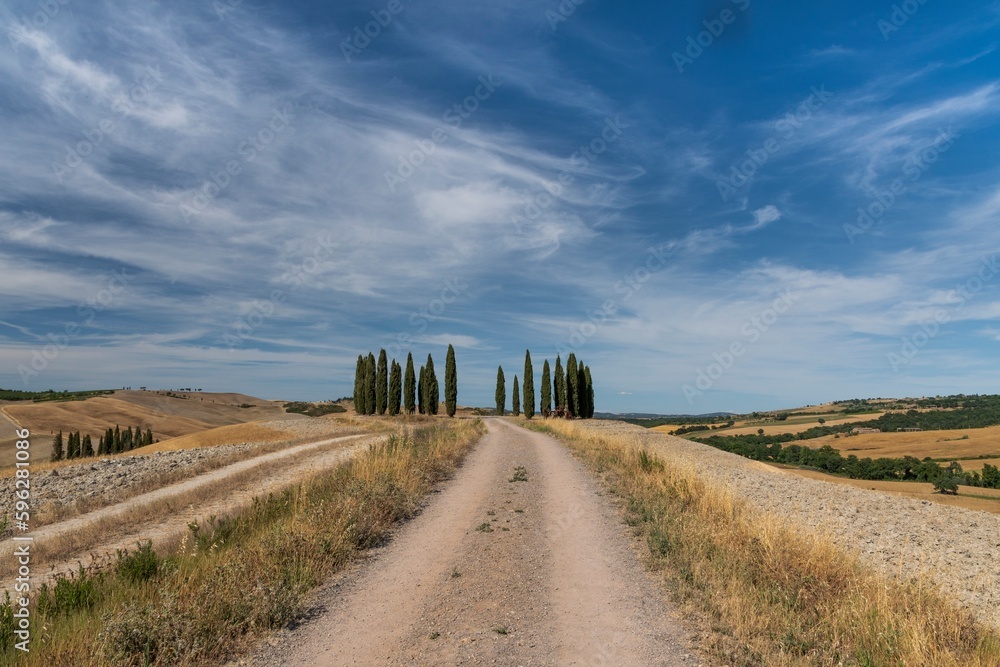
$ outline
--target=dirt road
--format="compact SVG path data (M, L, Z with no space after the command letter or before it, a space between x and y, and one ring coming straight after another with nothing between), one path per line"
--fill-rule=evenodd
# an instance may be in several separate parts
M665 666L699 664L656 582L645 572L630 544L626 528L587 471L555 440L496 419L488 419L489 432L456 475L414 520L402 528L387 546L319 594L314 619L273 639L257 654L232 664L262 666L517 665Z

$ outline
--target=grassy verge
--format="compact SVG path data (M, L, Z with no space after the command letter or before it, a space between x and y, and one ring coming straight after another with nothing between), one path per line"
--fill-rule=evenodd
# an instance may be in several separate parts
M96 572L83 571L35 594L32 613L31 653L21 654L14 650L12 607L0 604L0 664L112 666L219 664L248 645L263 632L287 624L303 611L308 593L364 550L382 542L393 524L412 515L433 485L450 474L484 431L482 423L456 420L423 426L392 437L327 474L312 477L279 493L260 498L241 516L191 526L190 534L171 553L156 553L150 546L139 546L130 553L121 553L112 566Z
M921 665L979 667L1000 665L1000 634L981 625L927 583L894 581L881 577L829 543L771 517L761 515L720 487L688 470L650 454L632 436L593 433L576 424L553 420L540 428L558 436L600 474L605 483L624 503L629 523L648 545L650 563L663 577L680 608L705 625L704 648L722 663L749 667L823 665L894 666Z

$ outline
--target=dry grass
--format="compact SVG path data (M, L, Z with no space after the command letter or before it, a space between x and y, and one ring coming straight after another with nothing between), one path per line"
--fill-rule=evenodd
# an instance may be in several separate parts
M241 516L196 526L173 553L134 553L121 556L112 568L102 573L86 573L64 585L64 591L82 593L62 596L63 604L36 611L31 652L21 658L25 666L128 667L143 665L216 665L250 644L262 633L289 623L303 611L309 591L351 561L361 551L382 542L393 524L414 514L423 495L455 468L484 430L480 422L453 420L415 429L372 448L328 474L317 475L257 501ZM0 660L13 661L10 612L0 609Z
M286 441L294 438L295 434L289 431L284 431L264 426L256 422L251 422L219 427L166 440L133 450L134 454L146 454L164 451L174 451L230 444L241 442L271 442Z
M828 444L841 451L844 456L854 454L860 458L868 458L913 456L919 459L929 456L935 459L969 457L991 454L1000 455L1000 425L977 429L941 430L910 432L894 432L874 434L865 434L836 439L829 436L808 441L809 446L819 447ZM963 469L967 462L962 461ZM967 435L969 439L961 439Z
M783 523L780 518L761 515L711 480L701 479L694 471L649 454L634 435L597 435L576 424L555 420L545 423L594 468L625 505L629 522L646 542L651 565L661 572L675 600L705 627L704 648L725 664L744 666L861 665L932 665L946 667L994 667L1000 664L1000 636L977 623L971 615L945 599L927 582L889 581L861 565L858 559L807 531Z

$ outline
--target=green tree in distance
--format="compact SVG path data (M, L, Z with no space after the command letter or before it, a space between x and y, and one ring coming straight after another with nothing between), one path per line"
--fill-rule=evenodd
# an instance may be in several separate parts
M505 379L502 366L498 366L497 378L495 394L496 414L500 416L504 415L505 411L506 396Z
M447 416L454 417L457 409L457 372L455 354L453 346L449 345L446 359L445 382L445 399Z
M555 407L565 409L567 405L565 378L564 371L560 356L558 354L555 366L553 382Z
M543 364L542 376L540 394L541 392L541 399L540 410L541 414L544 418L548 418L551 414L552 406L551 399L552 395L551 376L549 361L546 359Z
M359 354L357 359L353 398L355 411L358 414L366 414L364 405L365 397L364 385L365 369L365 361L363 355Z
M434 368L431 354L428 354L426 369L427 375L427 392L425 398L426 405L428 410L427 414L432 415L438 415L440 395L439 385Z
M530 355L530 351L526 350L525 358L523 388L523 408L526 419L531 420L535 413L535 397L533 377L533 369Z
M426 414L426 394L427 384L425 367L421 366L419 370L419 374L417 386L418 412L421 414Z
M391 363L391 367L388 390L389 394L388 399L388 412L390 416L395 416L399 414L401 406L402 390L402 373L400 365L394 359Z
M567 361L566 372L566 386L567 400L566 407L569 417L575 417L579 416L579 409L580 405L579 400L578 373L577 361L574 353L570 353Z
M376 413L381 416L385 414L388 406L388 363L386 350L381 348L377 363L376 386Z
M58 461L64 459L64 444L62 431L60 430L53 438L51 458L52 461Z
M521 411L518 380L518 376L515 374L512 392L512 411L515 416L519 416Z
M365 379L365 404L366 410L365 414L372 415L376 413L376 377L377 373L375 356L370 352L366 360Z
M405 372L404 383L404 406L406 414L410 415L414 414L416 407L416 379L412 357L412 353L408 353Z

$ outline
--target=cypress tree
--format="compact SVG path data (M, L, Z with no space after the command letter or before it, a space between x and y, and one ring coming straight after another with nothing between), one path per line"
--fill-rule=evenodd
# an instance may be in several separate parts
M412 356L412 353L408 353L406 365L403 389L404 389L404 407L407 415L413 415L416 405L416 380Z
M52 461L58 461L64 459L64 445L62 432L61 429L53 439L51 458Z
M417 388L418 392L417 400L418 404L418 410L420 414L426 414L426 404L425 400L426 392L426 379L425 366L420 366Z
M105 440L103 435L99 437L99 442L96 454L99 456L105 455L104 447L105 449Z
M365 362L363 355L359 354L357 359L356 368L353 399L354 399L354 407L356 414L365 414L364 402L365 396L364 390Z
M401 405L402 379L401 377L402 373L400 366L394 359L391 364L388 391L388 412L390 416L395 416L399 414Z
M388 363L385 348L380 350L377 364L376 387L376 413L381 416L385 414L388 406Z
M542 416L546 418L550 416L552 407L551 400L552 391L550 366L547 358L543 364L542 378L541 383L541 398L540 411Z
M427 376L427 384L425 397L425 401L428 415L438 415L440 394L438 382L434 368L431 354L428 355L426 370Z
M530 351L526 349L523 385L523 407L525 416L528 420L532 419L535 413L535 398L533 376L533 369L530 356Z
M514 379L512 394L512 411L515 416L519 416L521 411L520 406L520 402L518 380L518 376L515 374Z
M121 446L122 444L121 432L119 426L116 424L113 437L112 453L120 453L122 450Z
M151 431L148 427L145 436L145 445L149 445L153 444L153 435Z
M497 380L495 394L496 414L502 416L505 412L506 396L505 379L502 366L498 366Z
M555 408L567 408L566 397L565 376L560 357L558 354L555 366L555 372L553 381Z
M457 374L455 354L453 346L449 344L446 360L445 381L445 399L447 416L454 417L457 409Z
M130 426L122 433L122 447L123 451L130 451L133 447L133 432Z
M588 402L588 395L586 383L585 367L581 360L578 362L577 381L578 396L579 400L578 415L581 418L588 418L589 409Z
M77 458L78 451L75 439L75 435L72 431L67 434L65 457L67 460Z
M587 365L585 369L586 389L588 410L587 418L593 418L594 414L594 392L590 369Z
M365 404L366 410L365 414L372 415L376 413L376 377L377 373L375 356L370 352L366 358L365 377Z
M83 436L81 456L88 457L93 457L95 453L93 447L90 433Z
M578 378L578 371L575 353L570 353L567 361L566 372L566 396L567 400L566 407L568 416L573 417L579 416L579 392L577 384Z

